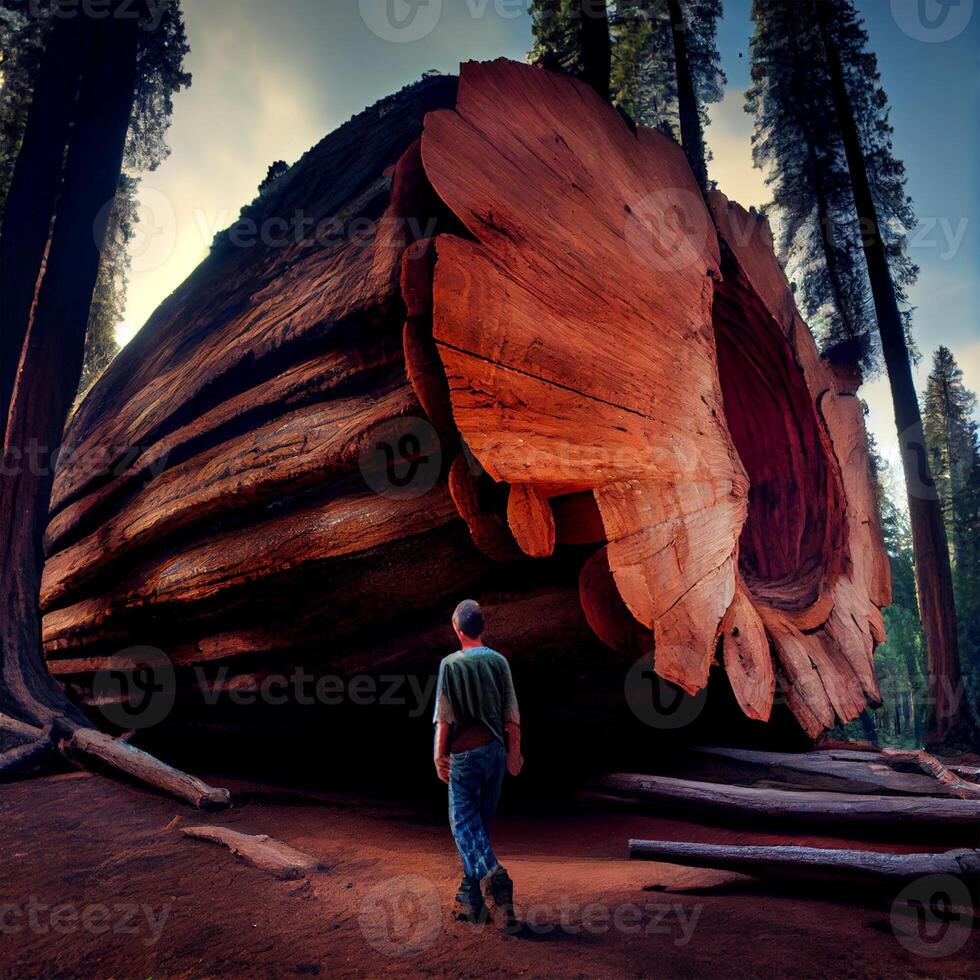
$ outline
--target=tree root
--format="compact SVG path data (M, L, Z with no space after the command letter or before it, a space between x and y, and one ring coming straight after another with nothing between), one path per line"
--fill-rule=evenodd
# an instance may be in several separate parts
M205 810L219 810L231 807L231 798L228 789L211 787L199 779L174 768L132 745L92 728L79 728L58 747L68 759L88 767L107 768L182 800L195 808Z
M0 780L13 775L19 775L30 772L38 767L41 762L52 750L52 744L48 737L42 736L6 751L0 754Z
M44 728L31 725L0 712L0 731L27 741L0 753L0 781L8 777L36 771L47 756L60 754L74 765L117 773L175 797L198 809L207 810L225 809L232 804L228 789L211 787L199 779L174 768L147 753L128 744L125 738L116 739L94 728L78 726L63 718L56 718Z
M0 711L0 731L4 731L24 738L33 739L42 737L45 733L44 729L39 726L31 725L5 714Z

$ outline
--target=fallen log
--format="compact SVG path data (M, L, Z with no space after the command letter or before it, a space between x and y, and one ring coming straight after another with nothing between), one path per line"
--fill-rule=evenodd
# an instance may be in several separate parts
M933 774L918 774L895 771L888 763L888 757L881 754L858 760L839 759L828 753L791 753L769 752L723 747L697 746L692 751L708 756L727 759L753 767L764 776L774 776L800 783L809 781L817 788L859 793L885 793L901 795L942 796L957 795L955 786L937 779Z
M898 854L863 850L819 848L791 845L725 845L631 839L627 845L630 859L656 861L690 867L703 867L775 879L823 880L843 884L899 884L930 875L948 875L974 882L980 879L980 849L960 849L937 853Z
M223 827L213 826L193 826L181 828L185 836L227 847L235 856L281 880L294 880L325 869L322 861L266 834L249 835Z
M976 827L980 821L980 800L903 797L765 789L703 782L667 777L620 773L605 776L595 783L597 789L640 803L655 803L694 812L702 811L767 820L825 821L833 824L900 825L907 827Z
M969 766L962 772L958 771L961 767L948 766L935 756L923 750L904 750L876 747L865 750L857 749L853 750L837 748L815 750L814 756L826 755L833 760L866 762L873 763L880 761L900 772L922 772L942 783L950 795L966 798L980 798L980 788L972 784Z
M980 767L967 765L954 764L947 767L950 771L961 778L975 783L980 782Z
M658 132L629 126L585 84L522 64L465 64L460 79L427 79L356 117L318 144L250 208L249 222L289 222L298 213L333 232L234 247L240 225L220 236L207 260L161 306L89 393L67 427L53 494L43 589L45 649L53 671L78 683L137 642L153 642L179 664L238 659L249 673L319 650L318 670L359 642L366 656L388 657L374 634L401 618L444 619L464 590L498 608L578 583L578 609L562 603L543 646L515 637L513 659L565 654L569 635L583 655L621 671L623 656L654 653L654 670L690 693L704 688L717 658L746 717L768 720L778 682L802 729L812 736L878 702L872 650L884 638L880 607L888 602L888 562L879 535L856 378L821 360L775 257L767 224L715 192L705 200L678 145Z
M199 779L175 769L151 755L123 741L114 739L107 734L93 729L79 728L70 737L63 749L65 754L86 764L110 768L202 810L220 810L231 806L231 797L227 789L211 787Z
M44 735L4 751L0 753L0 782L10 777L34 771L52 751L52 747L49 737Z

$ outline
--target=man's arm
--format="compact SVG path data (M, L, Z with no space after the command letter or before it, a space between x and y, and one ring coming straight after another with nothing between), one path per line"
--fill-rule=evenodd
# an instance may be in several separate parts
M511 721L506 724L505 729L507 737L507 770L513 776L517 776L522 769L524 761L521 751L521 729L518 721Z
M438 777L445 783L449 782L451 760L448 747L449 733L449 725L443 721L438 721L436 727L434 749L434 762Z
M513 776L517 776L520 772L524 762L521 750L520 712L509 664L504 659L503 664L503 714L504 726L507 742L507 770Z

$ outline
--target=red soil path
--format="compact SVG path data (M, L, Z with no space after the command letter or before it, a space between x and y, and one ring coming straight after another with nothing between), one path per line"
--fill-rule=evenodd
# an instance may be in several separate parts
M448 828L431 814L394 805L335 798L324 806L255 797L225 814L202 816L168 800L94 776L78 774L23 782L0 789L4 844L0 857L0 976L123 977L292 976L639 977L977 976L980 948L976 919L959 921L958 951L936 960L915 949L913 919L891 916L889 898L781 888L731 874L625 860L626 840L632 836L724 842L790 840L645 815L584 809L559 816L502 814L496 832L499 854L516 881L519 916L530 922L515 936L451 921L447 909L459 875ZM179 826L206 822L280 838L322 859L329 868L308 881L280 882L219 848L183 837Z

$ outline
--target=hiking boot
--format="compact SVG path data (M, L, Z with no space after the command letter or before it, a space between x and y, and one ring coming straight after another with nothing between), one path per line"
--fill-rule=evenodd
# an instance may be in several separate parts
M502 930L514 929L516 925L513 898L513 882L506 870L499 864L483 878L482 883L486 905L496 927Z
M453 915L455 919L469 922L473 924L483 924L488 920L489 914L482 896L479 879L464 876L455 897L453 908Z

